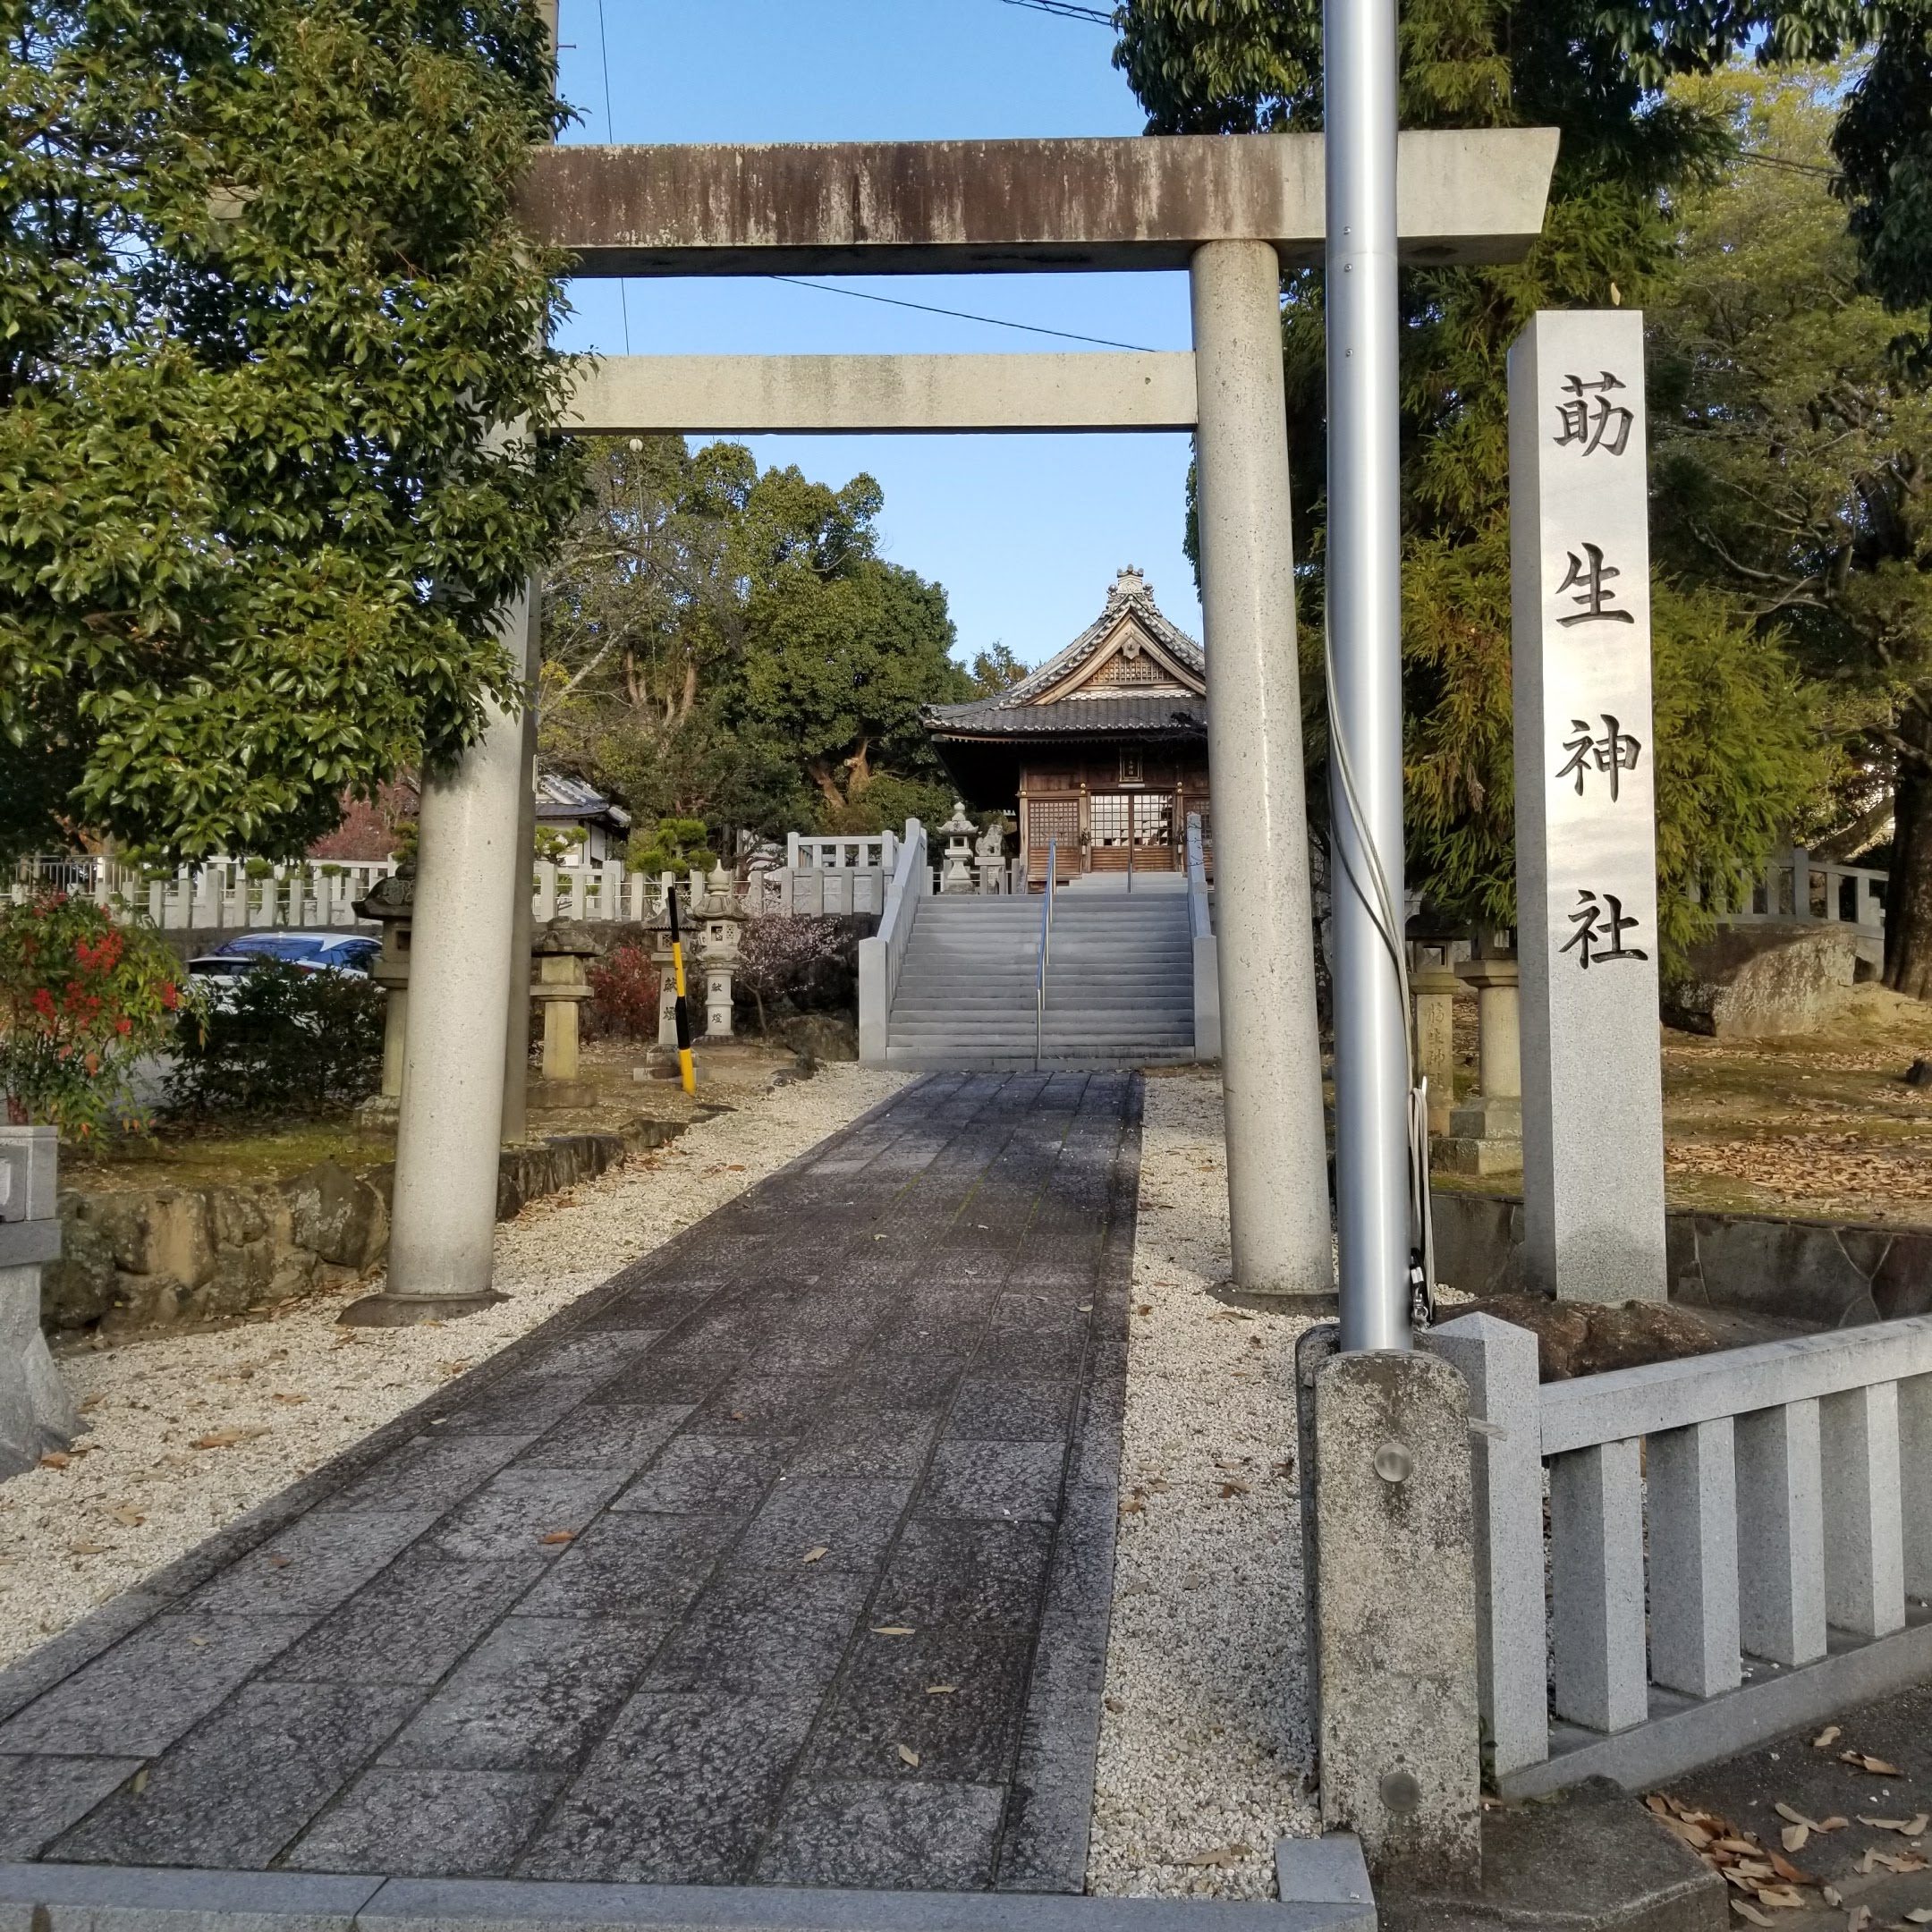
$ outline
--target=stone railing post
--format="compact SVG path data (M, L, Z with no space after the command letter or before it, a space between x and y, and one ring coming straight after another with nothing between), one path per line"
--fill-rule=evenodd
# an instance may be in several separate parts
M1512 957L1489 957L1467 960L1454 969L1456 978L1478 992L1479 1097L1451 1109L1448 1136L1438 1150L1439 1164L1448 1172L1474 1175L1521 1172L1523 1163L1518 960Z
M47 1348L39 1323L42 1267L61 1254L61 1227L56 1210L58 1136L53 1126L0 1126L0 1479L32 1469L47 1452L65 1447L80 1428L79 1417Z

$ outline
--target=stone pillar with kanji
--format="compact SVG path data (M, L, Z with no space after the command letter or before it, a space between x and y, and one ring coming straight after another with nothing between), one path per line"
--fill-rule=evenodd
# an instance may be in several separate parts
M1538 313L1509 355L1514 728L1524 1162L1525 1285L1575 1301L1663 1300L1667 1292L1658 1005L1658 934L1642 318L1631 310Z
M708 877L702 911L703 950L702 966L706 990L706 1038L711 1040L729 1038L733 1031L733 974L740 950L745 915L736 896L732 874L720 863Z

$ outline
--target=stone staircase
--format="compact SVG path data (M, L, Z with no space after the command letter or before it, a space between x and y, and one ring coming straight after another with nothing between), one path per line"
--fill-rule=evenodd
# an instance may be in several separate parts
M1164 878L1150 890L1140 881L1131 894L1111 881L1079 881L1056 895L1038 1063L1060 1067L1122 1067L1194 1058L1192 954L1185 892ZM941 894L921 901L890 1012L886 1059L889 1065L919 1069L1004 1069L1032 1067L1036 1059L1036 978L1042 898Z

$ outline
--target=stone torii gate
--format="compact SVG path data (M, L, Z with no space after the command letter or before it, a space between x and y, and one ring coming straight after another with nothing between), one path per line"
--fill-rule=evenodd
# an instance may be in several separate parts
M569 146L538 149L521 207L532 239L572 252L577 275L600 277L1188 269L1191 284L1193 352L964 356L623 357L594 362L575 389L569 433L1193 430L1196 439L1217 893L1228 1170L1235 1279L1248 1290L1315 1296L1334 1291L1305 811L1279 294L1280 273L1322 258L1325 160L1319 134L757 146ZM401 1106L388 1292L358 1304L348 1318L385 1324L443 1318L487 1304L515 907L528 870L517 821L529 775L520 717L493 711L481 740L422 796L408 1050ZM1520 258L1540 231L1558 136L1535 129L1403 134L1398 161L1398 213L1405 261L1466 265ZM521 658L538 595L504 614L503 634Z

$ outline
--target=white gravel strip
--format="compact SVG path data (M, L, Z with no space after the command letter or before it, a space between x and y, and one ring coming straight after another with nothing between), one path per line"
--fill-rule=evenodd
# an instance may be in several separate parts
M1292 1349L1308 1318L1216 1300L1231 1275L1221 1094L1216 1070L1191 1068L1147 1080L1123 1463L1123 1509L1088 1877L1090 1894L1272 1899L1275 1839L1319 1832L1318 1809L1301 1784L1310 1758L1304 1676Z
M370 1284L314 1299L274 1320L72 1354L61 1365L90 1429L64 1469L44 1466L0 1486L0 1665L18 1658L526 1332L615 1272L784 1165L897 1090L910 1076L844 1063L743 1101L737 1110L693 1125L678 1141L564 1194L533 1204L496 1234L496 1284L511 1300L459 1322L395 1330L342 1329L335 1323L344 1301Z

